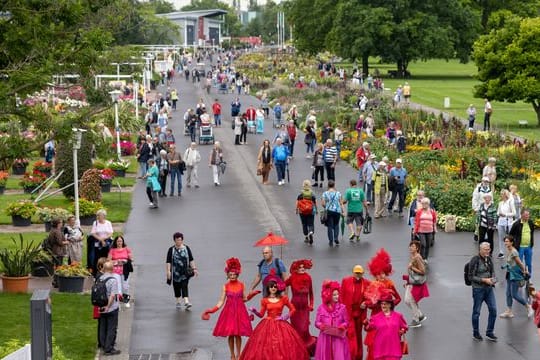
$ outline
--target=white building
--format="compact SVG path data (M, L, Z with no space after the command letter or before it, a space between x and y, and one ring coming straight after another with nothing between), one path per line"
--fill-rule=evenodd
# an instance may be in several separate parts
M203 10L176 12L157 15L164 17L177 24L180 28L181 39L179 39L178 45L189 46L212 46L221 44L221 26L223 22L222 17L227 12L220 9L213 9L209 10Z
M225 3L234 8L238 9L238 6L240 11L247 11L249 4L250 0L219 0ZM168 2L172 3L177 10L179 10L183 7L191 4L191 0L168 0ZM253 0L258 5L264 5L270 0ZM272 0L276 3L279 3L283 0Z

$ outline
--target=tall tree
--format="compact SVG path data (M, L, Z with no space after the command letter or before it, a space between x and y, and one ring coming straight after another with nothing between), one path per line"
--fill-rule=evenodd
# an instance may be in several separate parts
M481 24L485 32L488 32L488 21L492 13L502 10L507 10L521 17L535 17L540 15L540 1L538 0L472 0L472 4L481 12Z
M478 78L482 83L475 87L475 96L480 97L486 97L494 100L511 102L522 101L532 104L537 116L538 125L540 128L540 17L532 18L521 18L507 11L492 14L488 25L492 28L488 34L481 36L474 45L473 58L478 68Z
M282 6L272 1L268 1L264 6L258 6L254 8L258 11L257 17L248 23L244 30L245 34L251 36L261 36L264 43L268 43L275 42L277 38L277 28L276 24L278 11L282 11ZM285 38L288 38L289 34L289 30L287 26L285 29Z

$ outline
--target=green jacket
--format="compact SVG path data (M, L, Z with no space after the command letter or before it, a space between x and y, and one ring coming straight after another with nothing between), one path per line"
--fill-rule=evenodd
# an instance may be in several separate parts
M487 227L491 229L495 229L496 228L497 220L497 208L493 202L492 202L487 209ZM481 212L485 205L485 203L484 203L482 204L481 204L477 213L476 220L476 224L481 227Z

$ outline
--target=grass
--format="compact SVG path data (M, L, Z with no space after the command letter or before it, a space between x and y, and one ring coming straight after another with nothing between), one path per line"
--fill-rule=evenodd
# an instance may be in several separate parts
M104 193L102 196L102 202L107 211L107 219L112 222L126 222L131 210L132 192L124 192L120 193L116 193ZM23 199L30 199L29 194L19 194L9 195L5 194L0 197L0 225L11 224L11 216L8 216L4 211L9 203ZM39 202L39 206L56 207L62 207L67 209L71 206L72 201L66 198L62 194L58 194ZM39 219L33 216L32 221L34 223L40 223Z
M404 81L408 81L411 87L411 101L416 103L450 112L462 118L467 118L466 110L470 103L474 104L477 110L476 124L483 124L483 112L484 104L483 99L473 98L473 88L478 82L473 76L478 72L475 63L461 64L456 60L447 61L443 60L431 60L424 62L420 61L411 63L408 68L412 75L410 80L386 78L387 70L395 70L395 64L379 64L373 58L370 64L371 71L378 69L384 77L384 88L389 88L394 92L398 85L403 85ZM510 103L492 101L493 113L491 120L491 127L533 140L540 140L540 128L536 127L537 119L531 104L522 102ZM444 110L444 97L450 97L451 107ZM527 120L529 124L528 128L519 127L518 120Z
M51 293L53 335L57 344L68 359L90 360L95 357L97 322L92 319L92 309L89 295L55 293ZM0 308L10 311L3 311L0 321L0 346L13 339L18 339L24 342L30 342L30 300L31 294L9 294L1 293L0 298Z

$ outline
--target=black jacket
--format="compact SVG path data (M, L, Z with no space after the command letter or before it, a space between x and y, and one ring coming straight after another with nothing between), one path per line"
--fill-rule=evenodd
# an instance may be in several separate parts
M138 162L142 162L146 163L150 158L151 153L149 145L146 142L139 148L139 152L137 160Z
M514 247L519 250L521 242L521 238L523 226L523 224L521 220L517 220L512 226L510 230L509 234L513 236L514 240ZM534 225L533 221L529 219L527 224L530 228L531 237L530 242L531 249L534 245Z

